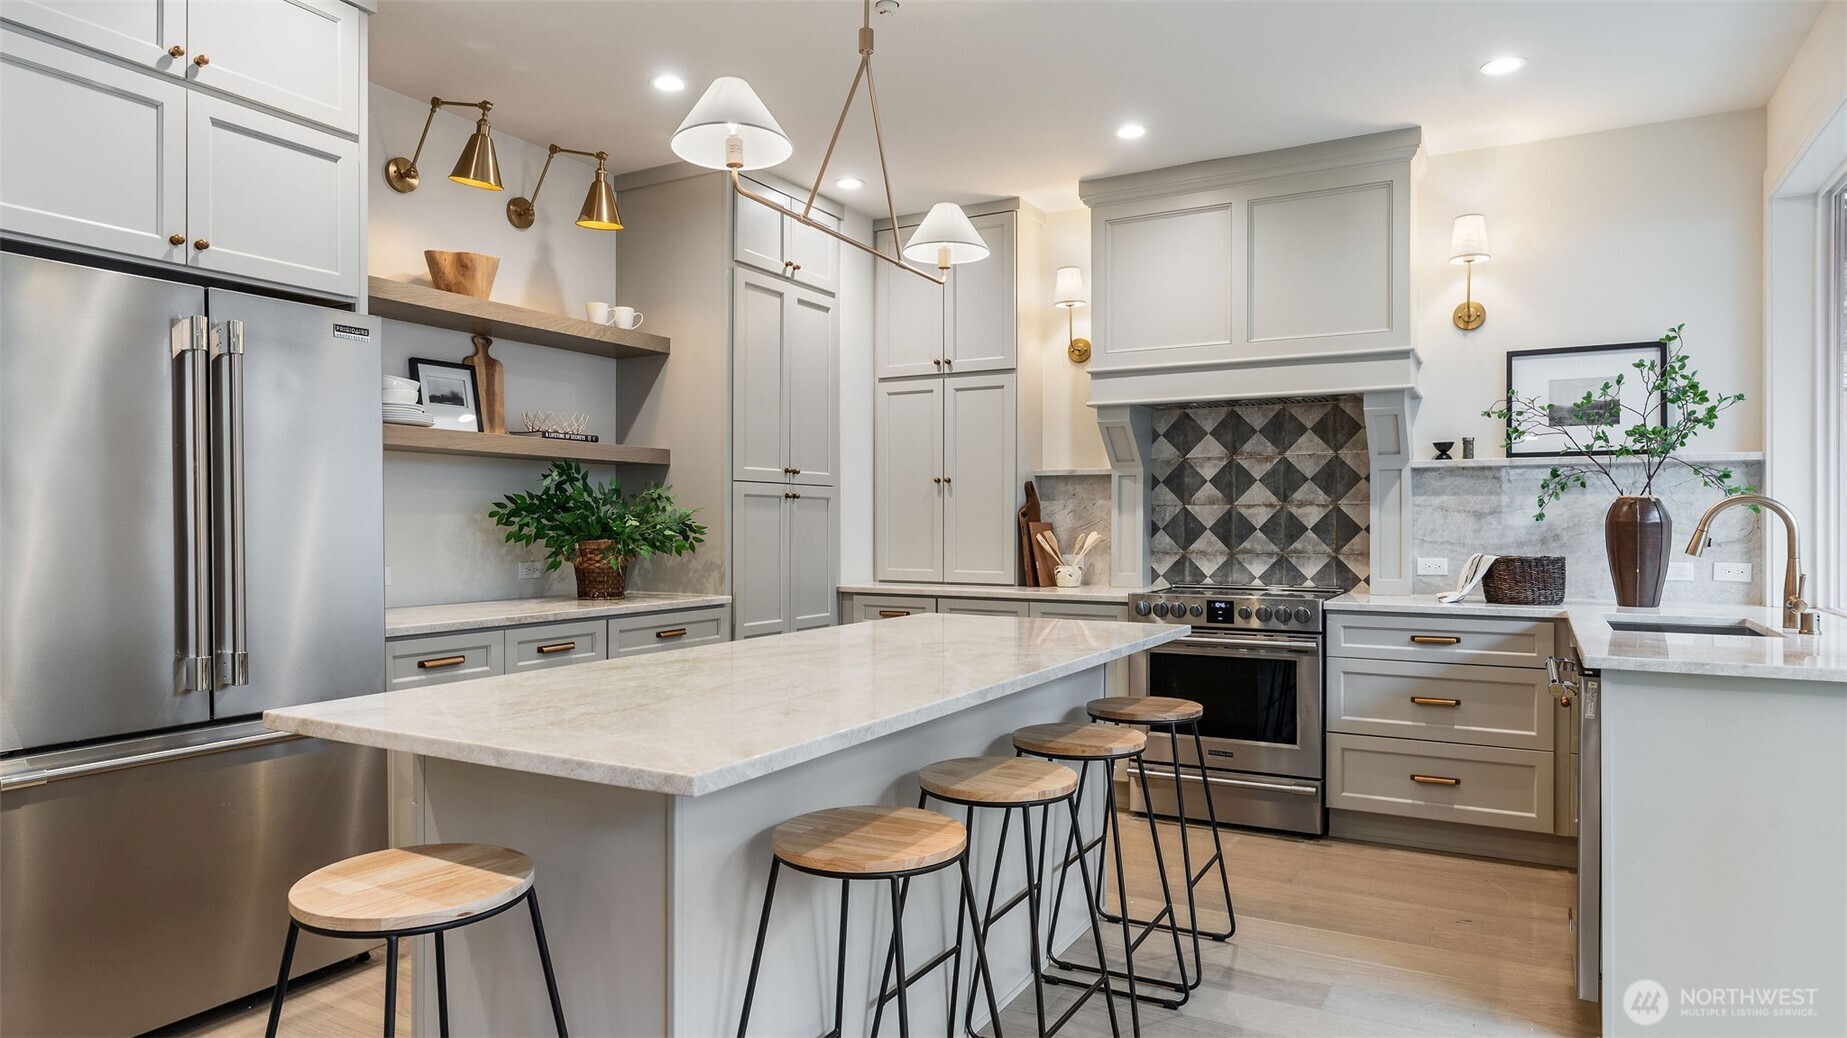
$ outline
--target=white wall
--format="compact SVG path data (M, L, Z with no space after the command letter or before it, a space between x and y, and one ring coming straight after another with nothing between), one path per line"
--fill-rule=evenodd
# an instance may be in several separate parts
M1766 106L1767 153L1766 172L1772 186L1807 149L1813 137L1847 101L1847 2L1836 0L1826 4Z
M1039 468L1049 470L1105 468L1108 463L1093 411L1087 404L1090 392L1088 365L1072 364L1066 352L1070 336L1089 338L1091 309L1085 307L1070 311L1072 327L1068 328L1067 311L1049 307L1043 316L1041 349L1043 378L1043 446ZM1049 295L1058 267L1074 265L1084 270L1086 289L1090 288L1090 211L1083 207L1045 215L1045 267L1038 276Z

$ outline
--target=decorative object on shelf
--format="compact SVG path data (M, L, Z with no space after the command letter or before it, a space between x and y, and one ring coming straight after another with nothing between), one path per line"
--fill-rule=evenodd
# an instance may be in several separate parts
M480 392L475 368L467 364L413 357L409 362L410 375L421 384L424 409L431 415L437 428L456 431L481 432L480 407Z
M1475 438L1471 436L1462 438L1463 452L1463 458L1466 460L1472 460L1476 457L1475 450Z
M592 323L620 328L624 330L634 330L640 328L645 316L631 306L615 306L600 302L586 303L586 318Z
M497 273L499 258L479 253L426 250L424 254L433 286L439 290L482 300L488 299Z
M1434 460L1442 461L1453 460L1450 451L1455 446L1455 441L1436 441L1431 444L1435 452Z
M1082 364L1090 359L1092 348L1090 340L1076 337L1074 329L1074 310L1086 306L1085 292L1081 268L1075 266L1065 266L1057 269L1055 281L1054 306L1067 311L1068 337L1067 355L1073 363Z
M517 229L529 229L536 220L536 201L553 158L560 153L596 158L597 164L593 179L575 224L591 230L618 231L623 227L617 208L615 193L606 168L608 153L600 150L595 152L565 148L552 143L531 197L516 197L507 203L506 214L510 223Z
M452 181L467 186L496 191L503 189L488 117L493 104L485 100L475 102L449 101L433 96L423 131L411 158L394 157L387 162L385 173L388 185L401 194L415 191L420 183L420 172L417 165L433 119L439 109L449 106L477 107L481 112L475 130L466 144L449 176Z
M674 507L670 488L651 484L634 496L625 495L619 483L593 484L582 466L570 461L558 461L546 472L536 493L509 493L487 513L498 526L507 528L506 541L526 545L542 544L548 552L547 571L555 571L568 560L575 567L579 599L624 598L628 568L634 560L658 554L681 555L694 550L705 539L706 527L692 520L695 512Z
M1101 540L1100 534L1093 530L1080 537L1073 553L1062 555L1059 564L1054 570L1055 586L1063 588L1082 586L1084 570L1083 561L1088 552Z
M1491 604L1522 605L1556 605L1563 602L1566 590L1566 559L1561 556L1500 556L1488 568L1482 582L1485 600Z
M1673 526L1663 503L1652 494L1656 479L1670 460L1694 472L1703 484L1728 496L1756 489L1732 485L1733 469L1690 461L1678 455L1699 431L1715 429L1719 414L1745 399L1742 394L1710 393L1689 366L1682 336L1684 325L1674 326L1657 342L1508 354L1509 390L1503 403L1482 413L1506 421L1509 456L1529 437L1562 442L1571 449L1542 452L1581 459L1577 464L1554 465L1540 483L1535 521L1544 520L1547 507L1573 488L1587 488L1592 474L1604 479L1619 493L1605 517L1606 550L1618 605L1654 607L1661 603ZM1613 465L1622 460L1640 464L1640 481L1618 477Z
M521 417L526 431L533 434L548 433L573 436L587 436L588 415L580 413L561 414L549 411L524 411ZM595 442L595 437L591 436L586 442Z
M1465 301L1453 310L1452 319L1456 327L1465 331L1477 330L1485 321L1485 307L1472 299L1472 269L1474 264L1489 260L1485 215L1476 213L1457 216L1452 230L1451 263L1465 265Z
M506 433L504 406L504 379L502 362L489 354L494 340L484 335L473 335L471 340L475 348L473 353L463 361L475 370L479 396L478 414L482 431L497 434Z
M897 226L871 64L874 47L871 0L862 0L862 25L858 33L859 65L809 194L799 212L745 188L739 171L772 167L791 157L794 145L746 80L728 75L714 80L672 136L669 146L684 161L707 168L729 170L733 192L863 252L942 286L950 266L986 259L990 250L960 208L947 202L935 205L897 256L885 253L811 217L813 206L862 80L866 87L888 208L894 231ZM939 273L933 274L906 261L935 262ZM880 15L896 13L898 4L879 4Z
M381 382L382 421L386 424L406 425L428 428L435 424L434 418L426 412L419 402L420 386L416 381L396 376L382 375Z

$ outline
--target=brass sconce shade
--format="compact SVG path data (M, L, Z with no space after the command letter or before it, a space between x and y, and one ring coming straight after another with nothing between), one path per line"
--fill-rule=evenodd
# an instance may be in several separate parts
M1482 326L1485 321L1485 307L1472 299L1472 268L1475 263L1489 260L1485 216L1481 214L1464 214L1456 219L1452 233L1451 263L1465 265L1465 301L1456 307L1452 315L1454 325L1463 331L1472 331Z
M1083 364L1091 358L1092 345L1089 340L1076 337L1074 331L1074 310L1086 306L1085 294L1081 268L1074 266L1058 267L1055 280L1054 307L1067 310L1068 326L1068 357L1074 363Z
M435 114L441 108L454 105L479 108L481 114L474 131L448 177L454 182L468 186L497 191L503 189L488 117L493 104L485 100L474 102L447 101L433 96L423 131L411 158L395 157L388 161L385 171L388 186L400 193L410 193L420 185L420 173L417 164Z
M606 169L607 152L594 152L564 148L554 144L549 146L547 159L530 198L518 196L507 203L506 216L516 229L530 229L536 218L536 201L553 158L560 153L594 157L597 161L595 176L576 221L577 225L588 229L615 231L622 229L613 187Z

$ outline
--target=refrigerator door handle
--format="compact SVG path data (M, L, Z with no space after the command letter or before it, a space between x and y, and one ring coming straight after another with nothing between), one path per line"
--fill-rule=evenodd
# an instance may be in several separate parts
M244 323L239 320L228 320L212 329L211 339L213 403L213 467L216 502L214 588L214 649L217 688L249 684L246 627L246 563L244 396Z
M175 367L179 448L181 452L178 508L180 561L185 571L179 584L181 613L178 684L181 691L211 691L213 678L210 642L212 619L212 561L211 556L209 431L207 405L209 390L208 324L203 314L176 319L172 327L170 347Z

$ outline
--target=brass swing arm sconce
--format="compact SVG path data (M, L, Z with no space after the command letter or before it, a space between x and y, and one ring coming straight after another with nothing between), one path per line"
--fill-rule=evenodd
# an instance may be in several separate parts
M394 157L388 161L385 171L388 186L400 193L408 193L416 190L420 183L420 173L417 165L435 114L443 107L456 106L478 108L480 112L475 131L469 139L449 176L451 180L467 186L496 191L503 189L488 117L493 102L485 100L474 102L444 100L439 97L431 97L430 110L415 150L410 158Z
M517 197L507 202L506 215L511 225L520 230L532 228L536 217L535 204L553 159L559 153L595 158L597 163L593 181L575 222L579 226L595 230L620 231L622 227L613 187L606 166L608 152L571 149L552 144L538 180L530 197Z

